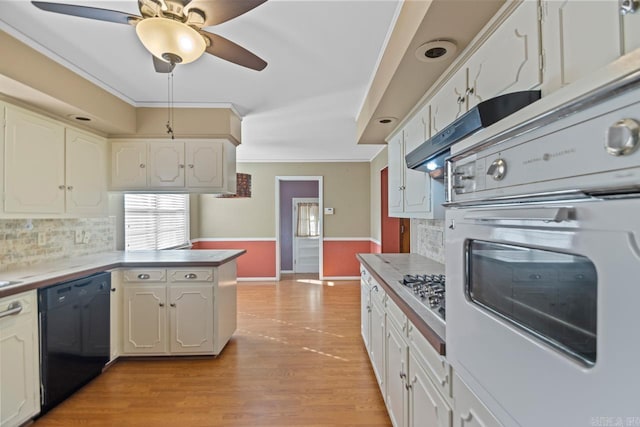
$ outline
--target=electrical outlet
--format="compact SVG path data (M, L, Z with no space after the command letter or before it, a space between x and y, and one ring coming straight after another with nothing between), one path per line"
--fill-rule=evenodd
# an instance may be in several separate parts
M38 232L37 234L37 238L38 246L41 246L46 245L46 233L44 232Z
M75 243L78 244L82 244L83 242L83 234L82 230L76 230L75 233Z
M84 244L88 244L90 240L91 234L88 232L84 232L83 242Z

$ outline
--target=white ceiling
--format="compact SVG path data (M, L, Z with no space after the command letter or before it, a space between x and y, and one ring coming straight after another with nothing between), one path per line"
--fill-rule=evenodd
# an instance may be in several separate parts
M268 68L258 73L206 54L196 62L176 67L174 83L175 106L233 106L242 115L242 144L238 149L238 160L243 161L369 161L382 147L356 144L356 118L397 13L401 0L270 0L246 14L207 30L221 35L243 46L268 61ZM0 0L0 28L135 106L167 106L167 75L155 73L150 55L138 40L133 27L46 12L38 9L27 0ZM61 0L57 2L113 9L139 15L136 0Z

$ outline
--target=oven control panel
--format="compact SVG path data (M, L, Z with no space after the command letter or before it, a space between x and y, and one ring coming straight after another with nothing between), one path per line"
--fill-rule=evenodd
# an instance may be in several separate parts
M625 94L569 116L548 125L488 147L468 156L462 154L449 161L448 169L450 174L447 202L487 201L518 197L538 197L552 194L565 193L577 196L587 194L613 194L623 192L640 192L640 152L637 148L640 131L640 89L636 89Z

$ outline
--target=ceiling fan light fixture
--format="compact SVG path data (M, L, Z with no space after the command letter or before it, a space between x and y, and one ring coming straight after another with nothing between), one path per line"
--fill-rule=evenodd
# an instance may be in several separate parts
M165 18L155 17L145 19L139 22L136 26L137 35L144 46L148 50L155 56L163 61L180 63L184 64L192 62L199 58L204 52L207 46L206 42L203 36L190 26L180 22Z

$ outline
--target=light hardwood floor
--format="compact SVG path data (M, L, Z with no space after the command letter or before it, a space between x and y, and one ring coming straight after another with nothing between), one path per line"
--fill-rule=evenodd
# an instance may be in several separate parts
M238 330L218 358L164 358L149 360L121 359L99 377L36 422L35 427L80 425L90 426L389 426L390 422L360 336L360 282L337 282L332 286L312 279L293 277L276 284L240 284L238 288Z

